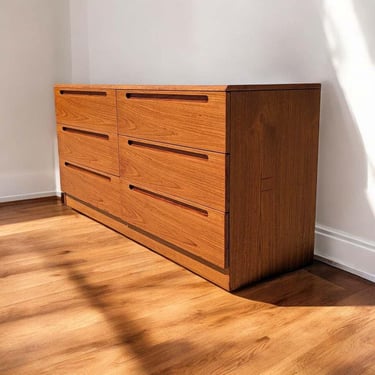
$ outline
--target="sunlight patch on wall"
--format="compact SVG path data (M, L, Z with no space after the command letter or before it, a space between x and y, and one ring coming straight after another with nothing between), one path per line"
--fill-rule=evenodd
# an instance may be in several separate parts
M333 65L336 71L337 77L349 107L355 120L364 145L367 156L367 196L371 207L375 216L375 67L368 49L366 41L366 37L363 33L353 4L353 0L323 0L324 10L324 27L330 50Z

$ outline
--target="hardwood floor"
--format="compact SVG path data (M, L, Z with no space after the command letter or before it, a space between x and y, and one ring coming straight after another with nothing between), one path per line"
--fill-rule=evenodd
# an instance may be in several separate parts
M375 374L375 284L317 262L308 267L230 294L115 232L77 213L53 200L41 200L0 207L0 374L252 374L338 374Z

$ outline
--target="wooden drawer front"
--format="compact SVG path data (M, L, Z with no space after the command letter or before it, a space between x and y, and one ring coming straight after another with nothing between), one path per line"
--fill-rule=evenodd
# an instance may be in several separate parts
M76 89L59 87L55 89L55 97L56 115L57 123L68 125L73 125L98 131L117 133L116 102L116 97L115 90L94 89Z
M96 170L119 176L118 139L117 134L107 133L98 133L94 132L62 125L58 125L59 154L61 159L70 161Z
M90 170L76 164L65 161L60 161L61 183L62 191L91 205L118 217L120 216L120 198L119 177L109 175Z
M122 215L123 220L130 224L147 232L173 245L222 268L226 267L225 246L225 228L226 214L213 210L203 208L200 206L193 206L180 201L173 200L166 197L130 184L127 180L121 179L121 193Z
M133 90L118 90L117 93L119 133L129 136L208 150L226 152L226 92L163 91Z
M120 174L133 184L159 193L181 198L225 212L225 176L226 154L215 153L163 144L120 136L119 140L120 150Z

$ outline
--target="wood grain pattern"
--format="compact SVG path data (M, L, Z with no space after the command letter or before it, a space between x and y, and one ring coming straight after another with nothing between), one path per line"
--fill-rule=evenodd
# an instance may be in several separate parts
M85 129L58 124L57 130L59 146L59 155L60 159L69 161L106 173L119 176L119 162L118 141L118 137L117 133L97 133L87 132Z
M115 216L120 217L120 188L119 177L95 171L79 165L71 163L65 160L60 160L61 187L63 192L88 203Z
M150 191L143 191L136 186L132 187L130 182L122 178L121 181L121 193L122 219L128 223L170 243L221 268L226 268L226 243L225 239L226 215L223 213L197 205L191 206L188 202L167 200L166 197L155 194Z
M119 145L121 165L121 175L132 184L169 196L180 198L222 211L226 211L226 192L225 188L226 178L226 154L198 151L194 149L174 146L138 139L119 136Z
M199 259L214 270L229 268L230 290L278 273L298 268L312 261L314 236L320 84L289 84L285 85L240 85L218 86L184 86L68 85L55 88L62 97L73 99L64 106L67 113L72 107L72 118L78 111L79 101L83 101L83 113L88 105L94 113L93 124L101 109L92 105L91 100L109 99L116 91L119 132L126 135L121 137L121 174L123 178L122 201L110 191L103 195L105 202L111 202L106 209L97 191L107 188L86 179L86 173L80 169L74 169L79 186L73 196L113 215L122 217L143 239L151 238L171 251L189 256L195 261ZM109 151L97 148L97 165L88 163L96 156L89 153L92 146L88 144L70 154L81 155L72 161L79 166L90 166L93 179L103 178L94 171L110 171L100 166L106 162ZM60 148L77 149L76 145L63 141ZM90 190L88 198L83 190L87 185ZM74 190L73 182L68 188Z
M116 97L115 90L110 90L97 87L96 89L85 86L79 88L70 86L55 86L55 98L56 120L58 124L71 125L90 129L94 131L103 132L117 133ZM71 89L70 91L82 92L82 95L64 93L67 89ZM90 95L90 93L98 92L106 95Z
M188 254L175 247L168 245L163 241L149 235L139 230L134 227L130 227L125 223L115 218L109 216L105 213L101 212L94 208L69 196L66 197L68 206L113 229L131 239L184 267L226 290L229 290L229 280L228 269L219 270L214 268L200 259L196 259L192 258L191 254Z
M185 100L178 97L182 92L174 91L168 91L168 96L172 95L179 99L143 98L128 98L129 95L165 95L165 92L145 90L117 90L118 124L119 133L123 135L184 146L207 150L222 152L228 152L226 142L226 113L225 92L199 92L199 96L206 96L208 101L194 100ZM195 97L197 93L193 91L185 91L182 95Z
M138 375L161 374L293 374L314 375L329 374L372 375L375 370L374 355L375 317L375 284L318 262L308 267L230 294L113 231L54 201L43 201L0 207L0 284L0 318L2 339L0 343L0 373L5 375L76 374L131 374Z
M230 173L230 230L231 288L235 288L263 277L297 268L312 261L314 244L315 206L320 90L280 90L276 91L231 93L231 137L232 147ZM260 192L265 185L267 191Z

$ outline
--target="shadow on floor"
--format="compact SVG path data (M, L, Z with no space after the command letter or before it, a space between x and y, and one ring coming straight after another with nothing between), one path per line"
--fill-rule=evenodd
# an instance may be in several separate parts
M232 294L249 300L262 302L279 306L375 306L375 284L371 282L315 260L313 264L302 269L279 276L239 290Z
M32 221L62 216L70 215L74 216L77 213L67 207L61 204L60 198L56 197L45 197L47 198L34 199L22 201L0 203L0 227L2 224L9 225L24 222Z

